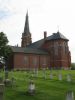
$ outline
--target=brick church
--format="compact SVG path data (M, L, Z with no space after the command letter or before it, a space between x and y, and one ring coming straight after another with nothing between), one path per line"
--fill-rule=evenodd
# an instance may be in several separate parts
M69 40L62 34L58 31L57 33L53 33L52 35L47 37L47 33L45 30L43 39L37 41L33 43L32 44L32 39L29 27L28 13L27 12L26 17L24 31L22 34L21 47L15 46L11 46L12 50L12 55L10 57L9 62L9 66L11 66L11 68L15 69L19 69L23 70L21 69L29 70L34 68L38 69L47 68L59 69L57 68L63 69L61 68L66 69L70 68L71 62L71 55L69 49L68 42Z

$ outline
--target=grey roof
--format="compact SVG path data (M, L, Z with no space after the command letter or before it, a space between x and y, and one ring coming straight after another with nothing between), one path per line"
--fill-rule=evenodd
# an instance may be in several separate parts
M29 48L25 48L24 53L28 53L37 54L49 54L45 51L40 49Z
M42 39L31 44L26 47L30 48L37 48L37 49L41 47L44 43L45 41L50 40L55 40L62 39L68 41L68 39L58 31L57 33L53 33L52 35L47 37L44 41L44 39Z
M35 42L27 46L29 48L37 48L37 49L41 47L41 44L42 46L45 41L46 40L42 39L40 40Z
M20 53L24 52L24 48L23 48L16 46L11 46L12 51L15 52L22 52Z
M30 48L26 47L24 48L15 46L11 46L13 52L18 53L22 53L35 54L46 54L47 56L48 53L46 51L38 49Z
M62 34L58 31L57 33L53 33L51 36L47 37L46 41L47 40L54 40L61 39L69 41L68 40L63 34Z
M55 33L51 34L53 35L47 37L46 39L42 39L31 44L24 48L25 47L21 48L23 47L11 46L13 52L17 52L26 53L39 54L47 54L49 53L45 51L40 49L40 48L44 43L45 41L50 40L48 41L61 39L68 41L68 39L63 35L59 32Z

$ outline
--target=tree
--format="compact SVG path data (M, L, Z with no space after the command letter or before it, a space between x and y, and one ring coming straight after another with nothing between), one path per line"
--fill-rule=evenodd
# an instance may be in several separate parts
M75 63L71 63L71 70L75 70Z
M10 54L11 54L11 48L8 44L8 40L6 35L2 32L0 32L0 58L3 58L5 62L6 63Z

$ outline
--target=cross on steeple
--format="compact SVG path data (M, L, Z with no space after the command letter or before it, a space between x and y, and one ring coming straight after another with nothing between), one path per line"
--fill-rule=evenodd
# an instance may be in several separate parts
M58 30L57 32L59 32L59 25L57 26Z

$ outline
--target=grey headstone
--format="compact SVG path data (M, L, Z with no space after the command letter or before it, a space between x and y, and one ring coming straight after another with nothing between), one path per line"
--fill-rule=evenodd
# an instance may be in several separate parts
M46 79L46 73L43 74L44 79Z
M0 84L3 83L3 77L0 77Z
M53 79L53 75L51 71L50 75L50 79Z
M62 74L60 72L58 75L58 79L61 80L62 80Z
M16 81L14 77L12 77L11 80L12 88L16 88Z
M33 80L31 80L30 79L28 88L28 92L30 95L34 95L35 93L35 84Z
M67 76L67 81L70 82L71 82L71 75L69 73Z
M46 79L46 70L47 69L43 68L43 78Z
M0 84L0 100L4 100L4 84Z
M38 77L38 69L34 69L34 77Z
M68 91L66 95L66 100L74 100L74 95L73 91Z
M5 86L11 86L12 82L10 79L5 79L4 82Z
M5 79L8 79L8 71L5 71Z

